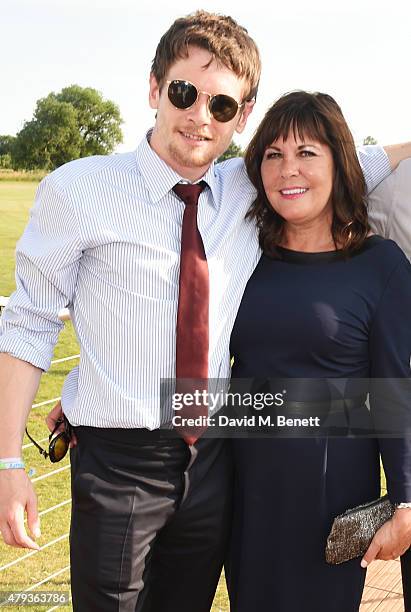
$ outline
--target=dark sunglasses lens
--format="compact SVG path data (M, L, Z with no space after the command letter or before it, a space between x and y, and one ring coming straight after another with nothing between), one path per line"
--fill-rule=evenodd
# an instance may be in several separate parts
M59 434L51 441L49 450L50 456L50 460L53 462L58 462L64 458L69 448L69 442L65 433L63 432Z
M186 109L192 106L196 102L197 98L197 91L194 85L186 81L178 80L174 80L170 82L168 89L168 96L171 103L176 107L180 109Z
M217 121L222 122L227 122L234 118L238 110L238 105L236 101L232 97L220 94L214 96L211 101L210 106L210 111L213 116Z

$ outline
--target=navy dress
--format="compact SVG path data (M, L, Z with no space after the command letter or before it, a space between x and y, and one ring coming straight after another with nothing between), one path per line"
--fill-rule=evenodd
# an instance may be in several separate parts
M335 566L327 565L324 557L325 543L334 517L347 509L377 498L380 493L380 452L383 460L391 502L411 501L411 442L407 439L316 436L308 438L235 438L233 442L236 477L232 544L227 569L232 612L354 612L359 608L366 574L357 559ZM411 345L411 265L395 242L371 235L355 255L344 259L339 252L303 253L280 248L281 259L270 259L263 255L246 288L232 333L231 350L234 359L233 378L337 378L358 379L370 377L409 378ZM374 400L370 393L371 412Z

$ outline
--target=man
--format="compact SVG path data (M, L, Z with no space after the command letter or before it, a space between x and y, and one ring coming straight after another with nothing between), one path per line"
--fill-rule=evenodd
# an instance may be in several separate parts
M171 421L172 412L168 404L160 410L160 379L172 379L191 364L181 366L181 326L190 313L180 304L183 292L188 302L183 274L185 216L192 203L184 204L180 183L205 181L198 189L198 232L189 244L203 271L204 258L197 253L200 245L206 253L208 282L199 293L198 308L206 302L208 316L200 327L182 325L191 335L191 345L184 349L189 355L193 346L207 364L207 377L220 380L229 377L229 337L243 291L260 255L255 226L243 219L254 194L240 159L214 168L212 161L226 149L235 131L242 132L252 110L260 73L260 61L254 41L230 18L200 12L176 21L159 42L150 77L150 106L157 111L155 125L133 154L83 159L61 167L42 182L29 225L17 248L17 289L4 313L0 352L2 399L0 414L0 459L19 458L25 423L43 370L47 370L60 327L57 318L58 309L68 304L81 346L80 365L69 374L62 393L63 409L79 440L71 455L72 473L71 574L74 610L177 612L204 612L210 609L222 565L230 522L231 478L230 457L224 441L202 438L189 444L169 430L159 429ZM23 469L11 469L11 462L4 462L10 469L0 470L0 529L6 544L35 548L39 527L34 490ZM372 187L391 170L385 153L377 147L363 157ZM23 523L25 509L32 538L26 534Z
M399 165L397 169L374 190L370 198L369 207L374 223L375 231L387 238L395 240L402 248L411 261L411 224L409 218L409 214L411 199L411 159L406 159ZM386 204L389 200L392 204L390 208Z

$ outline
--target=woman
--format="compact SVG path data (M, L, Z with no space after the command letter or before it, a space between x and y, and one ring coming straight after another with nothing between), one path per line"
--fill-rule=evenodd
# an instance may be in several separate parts
M247 171L258 193L249 215L258 222L263 255L245 290L232 335L233 379L281 379L299 416L309 417L330 398L340 397L333 405L351 409L350 418L359 432L369 420L364 401L364 378L387 378L387 390L404 398L393 379L410 377L411 329L409 318L411 307L411 266L397 244L370 233L365 202L365 186L351 134L336 102L329 95L294 92L279 99L267 113L248 148L246 158ZM411 502L411 442L404 439L323 436L281 439L273 436L233 440L236 471L235 513L228 577L231 604L233 612L355 612L360 604L366 574L358 558L334 567L325 563L325 544L334 517L347 509L377 498L380 490L380 451L386 472L388 492L393 503ZM379 531L373 544L382 559L400 555L410 544L410 509L397 509L393 520ZM384 404L370 389L371 412L379 416ZM344 379L345 387L331 390L324 379ZM279 412L286 415L287 403Z

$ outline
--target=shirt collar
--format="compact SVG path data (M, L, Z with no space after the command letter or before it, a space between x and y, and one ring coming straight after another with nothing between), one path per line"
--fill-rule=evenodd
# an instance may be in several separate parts
M157 202L169 192L173 188L175 184L186 180L176 172L165 162L160 158L150 146L149 141L152 132L152 128L147 133L140 143L136 151L136 158L137 166L141 173L149 193L150 198L153 203ZM212 202L215 208L219 208L218 186L215 174L214 162L201 179L205 181L211 190L212 196Z

